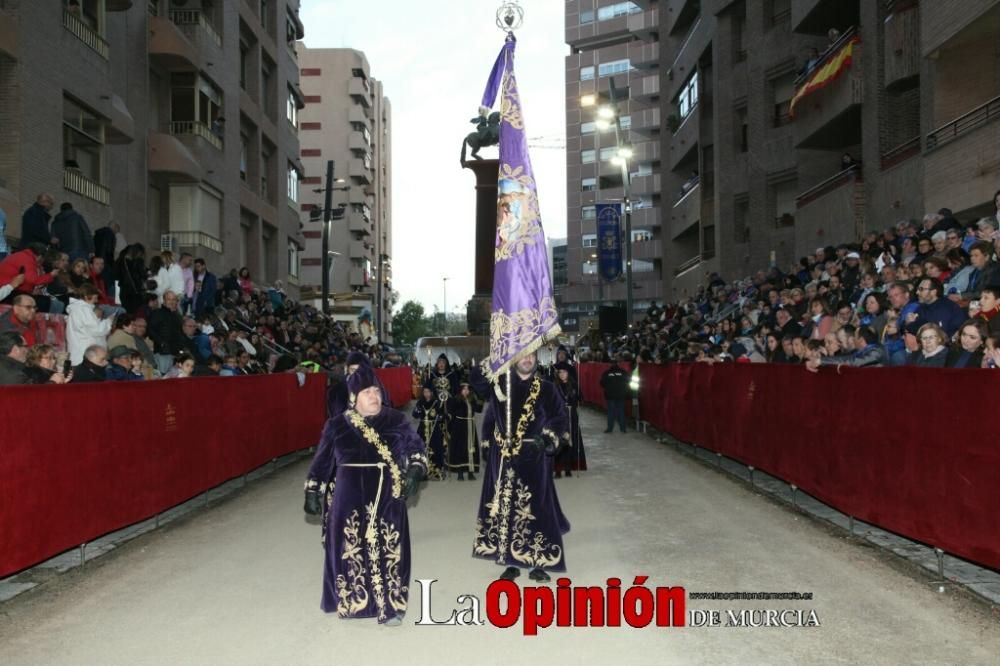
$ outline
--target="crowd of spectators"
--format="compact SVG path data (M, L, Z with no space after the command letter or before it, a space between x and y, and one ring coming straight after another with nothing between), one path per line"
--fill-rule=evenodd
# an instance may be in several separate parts
M115 224L90 232L85 219L67 204L50 224L53 197L43 193L24 214L21 248L0 257L0 302L11 307L0 315L0 384L34 384L103 381L132 381L199 376L238 376L274 372L335 370L351 350L367 353L375 367L397 365L403 360L390 349L286 295L280 281L269 287L255 284L248 268L234 269L221 277L214 274L204 259L168 251L149 253L141 243L128 243ZM39 312L66 316L66 350L61 350L35 338L34 319Z
M695 295L671 304L651 306L646 316L621 337L594 333L580 344L581 360L605 361L624 357L650 363L677 361L720 362L762 362L800 364L815 372L821 365L992 368L1000 366L1000 270L996 258L1000 250L999 214L964 223L957 220L948 208L925 215L920 222L904 220L880 232L870 232L854 243L820 248L783 272L775 266L740 281L726 282L717 274L709 274ZM1000 211L999 191L993 201Z

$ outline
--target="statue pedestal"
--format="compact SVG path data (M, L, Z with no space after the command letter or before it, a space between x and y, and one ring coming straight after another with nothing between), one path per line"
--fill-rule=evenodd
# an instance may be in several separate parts
M475 293L467 305L467 328L474 335L489 335L489 326L492 298L497 211L497 192L499 161L494 159L465 161L463 167L472 170L476 177L476 229L475 252Z

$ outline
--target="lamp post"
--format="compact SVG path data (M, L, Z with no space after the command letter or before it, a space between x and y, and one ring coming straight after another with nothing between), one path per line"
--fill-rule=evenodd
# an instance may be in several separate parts
M443 318L442 327L442 334L443 336L447 334L447 285L448 277L443 277L443 303L442 314Z
M339 207L335 212L332 207L332 194L334 190L347 190L351 186L334 187L334 183L344 183L343 179L334 179L335 164L333 160L327 160L324 206L322 212L323 219L321 248L322 264L322 311L325 315L329 315L330 267L331 269L329 244L330 240L330 226L333 219L343 218L344 206ZM309 217L314 218L316 211L315 207Z
M625 252L626 305L626 320L630 328L633 322L632 239L629 159L634 155L630 147L622 143L622 129L616 89L613 76L609 80L609 103L598 106L595 121L595 129L602 131L614 127L616 146L616 155L610 161L621 169L623 188L623 200L625 220L624 238ZM581 97L581 106L595 106L600 99L599 94L589 94ZM597 155L598 164L600 161L600 151ZM598 183L600 179L600 169L598 168Z

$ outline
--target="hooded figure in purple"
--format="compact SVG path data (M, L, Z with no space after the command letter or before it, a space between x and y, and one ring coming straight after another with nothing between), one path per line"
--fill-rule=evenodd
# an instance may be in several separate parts
M311 515L323 515L325 558L321 609L345 618L377 617L379 624L400 625L407 608L411 564L406 499L417 492L420 480L426 475L427 461L424 445L403 414L382 404L384 389L368 365L360 364L347 379L350 406L338 416L328 419L305 483L305 512Z
M530 578L538 582L551 579L545 571L566 571L562 535L569 531L570 526L560 507L553 480L553 456L559 447L568 443L569 425L565 402L554 386L537 372L537 359L532 353L517 362L511 375L512 388L509 394L512 401L511 436L506 425L506 403L478 372L473 374L474 387L480 396L489 395L488 407L484 415L482 437L485 461L483 488L478 512L473 554L506 567L500 578L513 579L519 576L521 567L531 569ZM505 376L498 381L499 393L507 393Z

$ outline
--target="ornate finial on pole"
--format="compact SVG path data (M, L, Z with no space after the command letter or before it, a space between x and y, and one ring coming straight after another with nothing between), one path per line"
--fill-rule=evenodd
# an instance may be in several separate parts
M523 22L524 11L517 0L508 0L500 5L496 13L496 26L505 32L510 33L520 28Z

